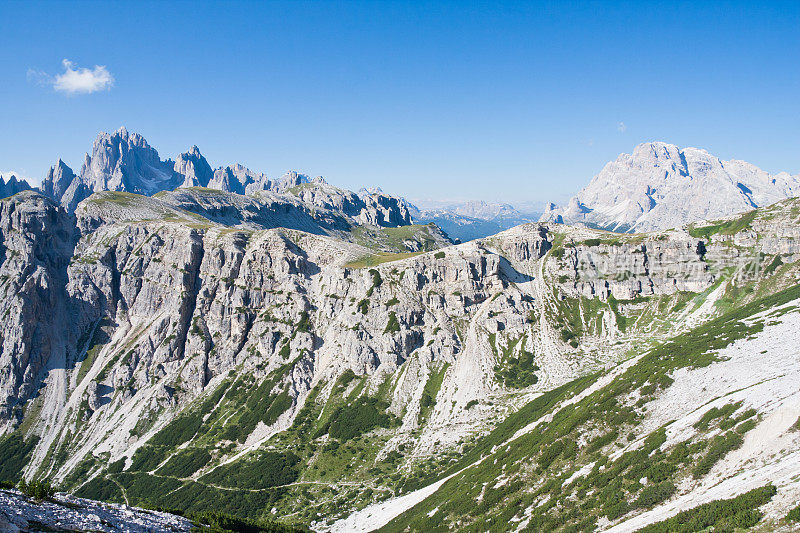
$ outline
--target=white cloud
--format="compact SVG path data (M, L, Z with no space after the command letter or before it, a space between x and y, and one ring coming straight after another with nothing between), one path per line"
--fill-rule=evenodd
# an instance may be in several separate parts
M625 123L620 121L619 123L618 121L617 128L618 132L623 133L627 130L627 127Z
M88 94L99 91L108 89L114 84L114 77L105 66L100 66L96 65L93 69L83 68L73 68L73 63L65 58L62 62L65 68L65 72L56 76L53 85L55 90L71 94Z
M66 59L62 61L65 71L53 77L42 71L33 69L28 69L27 76L29 81L38 85L50 85L57 91L71 95L76 94L87 94L110 89L114 83L114 78L106 66L95 65L93 69L85 68L77 68L72 61Z

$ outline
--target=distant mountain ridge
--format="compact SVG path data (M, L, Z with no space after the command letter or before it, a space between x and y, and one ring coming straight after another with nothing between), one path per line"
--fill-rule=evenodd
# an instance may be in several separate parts
M25 190L30 190L31 188L25 179L18 179L15 175L11 174L7 180L0 176L0 198L4 198Z
M196 145L178 155L175 161L161 159L158 152L139 133L130 133L123 127L113 133L100 133L94 142L91 153L85 155L81 171L76 175L60 158L45 176L41 191L73 212L78 203L95 192L106 191L127 192L151 196L157 192L174 190L179 187L206 187L239 194L246 194L261 190L285 192L288 188L311 181L307 176L292 171L275 180L269 179L265 174L252 171L238 163L213 169Z
M481 201L469 201L465 202L449 203L422 208L411 205L412 218L418 223L433 223L440 227L451 237L463 242L489 236L521 224L533 222L538 219L539 213L522 213L510 204Z
M650 142L638 145L631 154L622 154L614 161L610 162L564 207L550 205L540 220L586 225L618 232L651 231L676 227L699 220L719 218L760 207L800 194L800 174L791 175L786 172L770 174L747 162L735 160L724 161L701 149L693 148L682 148L663 142Z
M436 224L452 238L462 241L485 237L520 224L536 220L576 224L619 232L644 232L677 227L699 220L720 218L770 204L800 194L800 174L779 173L772 175L749 163L737 160L723 161L702 149L678 147L664 142L648 142L608 163L566 206L548 205L543 214L522 212L509 204L480 201L448 203L419 208L401 198L387 195L375 187L348 194L358 196L364 205L381 206L384 216L366 215L366 219L382 220L378 225ZM174 190L181 187L204 187L244 195L251 195L260 191L281 194L299 191L298 187L315 181L308 176L293 170L276 179L237 163L213 168L195 144L174 159L162 159L140 134L128 132L124 127L113 133L99 133L78 174L60 159L50 168L39 190L73 213L80 202L95 192L106 191L128 192L151 196L157 192ZM0 197L6 197L33 187L12 175L7 181L0 179ZM325 202L307 191L304 198ZM335 200L345 208L353 201Z
M351 192L327 184L321 176L313 179L302 173L290 171L275 179L236 163L213 169L195 144L173 159L162 160L158 152L139 133L130 133L123 127L113 133L100 133L94 141L91 153L86 155L79 175L60 159L50 168L39 189L43 194L61 205L70 213L74 213L82 201L99 192L131 193L148 196L191 188L211 189L243 196L261 196L253 201L215 198L210 216L242 220L260 220L256 225L295 227L299 224L311 232L348 231L353 224L386 227L408 226L412 224L408 203L404 199L382 193L379 189ZM0 182L0 197L6 197L31 188L29 184L12 176L8 183ZM187 191L193 198L197 194ZM446 236L436 236L447 241Z

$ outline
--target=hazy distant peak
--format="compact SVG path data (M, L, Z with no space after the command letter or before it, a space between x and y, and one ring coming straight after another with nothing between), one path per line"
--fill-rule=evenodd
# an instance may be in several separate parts
M769 204L800 193L800 175L791 176L786 172L772 175L749 163L737 160L723 161L705 150L693 147L681 148L665 142L650 142L637 145L630 154L623 153L604 167L564 208L547 210L542 220L562 220L568 223L583 223L617 231L648 231L675 227L698 220L719 218Z

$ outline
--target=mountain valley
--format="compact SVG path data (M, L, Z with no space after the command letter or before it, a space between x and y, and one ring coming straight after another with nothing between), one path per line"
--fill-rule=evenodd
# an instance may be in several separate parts
M196 147L165 163L140 135L121 130L99 136L79 175L58 161L39 191L22 188L0 202L0 309L4 322L0 351L0 481L47 480L73 498L186 513L216 512L318 531L670 531L797 530L791 514L800 501L800 354L794 340L800 331L800 207L792 176L767 177L751 169L765 187L746 182L749 201L681 214L634 209L618 218L549 210L540 222L527 222L458 244L435 223L418 224L421 212L404 200L375 191L349 192L293 172L275 181L236 164L213 170ZM655 166L626 181L633 190L682 156L668 145L654 145ZM474 220L511 219L519 212L450 212ZM662 178L670 186L697 174L677 165ZM605 184L596 198L617 194ZM672 191L655 205L673 205ZM613 205L632 206L614 195Z

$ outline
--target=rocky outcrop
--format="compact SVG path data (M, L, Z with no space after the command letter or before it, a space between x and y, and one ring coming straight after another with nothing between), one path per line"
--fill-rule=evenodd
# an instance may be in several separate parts
M81 306L74 307L66 288L68 276L67 271L78 236L74 219L50 200L39 194L28 191L0 201L0 303L0 314L3 318L3 332L0 338L0 427L7 429L9 422L18 423L22 416L22 406L41 387L48 370L65 367L75 357L77 338L73 327L74 311L80 316L87 314Z
M375 193L377 194L362 195L361 198L364 203L364 208L361 212L360 217L361 222L366 224L391 227L408 225L412 222L407 203L403 199Z
M359 224L363 224L382 227L393 227L410 225L412 222L408 206L403 199L378 193L365 193L357 194L331 186L319 177L312 182L299 185L293 192L301 201L315 209L319 208L333 212L340 212L356 220Z
M270 190L270 181L265 175L253 172L241 165L237 164L220 168L215 171L211 180L207 185L211 188L243 195L247 192L258 190Z
M565 294L605 300L611 295L619 300L629 300L639 296L669 295L679 291L701 292L713 284L716 278L705 258L706 252L701 240L682 234L676 234L673 238L662 240L655 236L638 243L592 240L566 242L563 248L558 248L559 253L548 265L548 270L554 279L558 279Z
M198 528L192 521L184 517L147 509L140 509L118 504L111 504L73 497L64 493L59 493L42 501L26 497L17 491L7 490L0 490L0 530L7 533L12 533L41 530L48 531L88 531L105 532L124 531L132 533L188 533Z
M541 220L584 224L620 232L641 232L678 227L690 222L724 217L774 203L780 200L800 194L800 175L790 175L785 172L772 175L744 161L723 161L703 150L694 148L681 149L674 145L661 142L652 142L638 145L631 154L622 154L614 161L607 164L598 175L563 208L548 210Z

